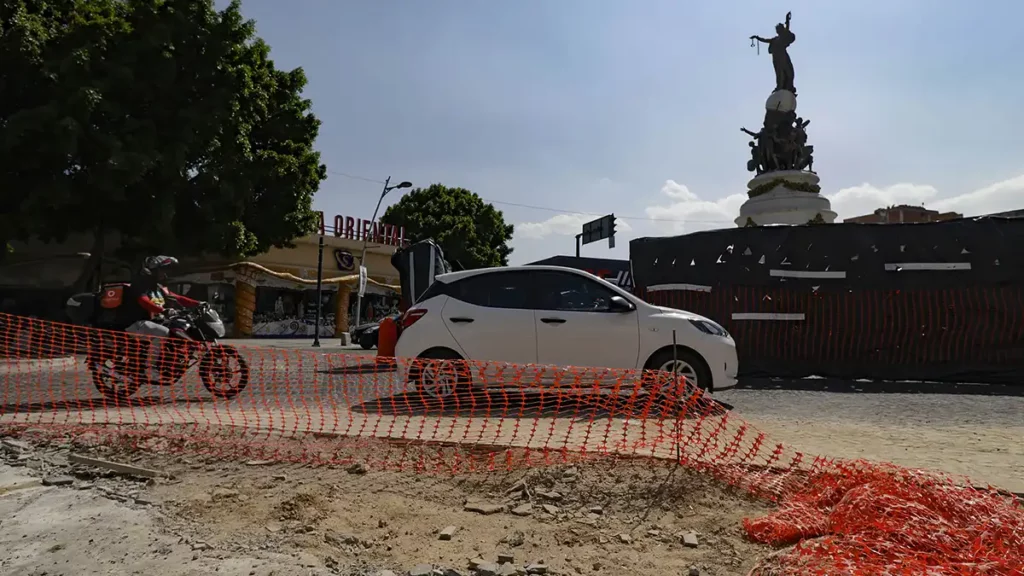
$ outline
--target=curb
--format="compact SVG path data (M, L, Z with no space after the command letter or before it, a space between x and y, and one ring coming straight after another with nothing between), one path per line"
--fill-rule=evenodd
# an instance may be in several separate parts
M40 370L63 369L75 366L78 362L75 356L67 356L49 359L0 359L0 374L31 372Z

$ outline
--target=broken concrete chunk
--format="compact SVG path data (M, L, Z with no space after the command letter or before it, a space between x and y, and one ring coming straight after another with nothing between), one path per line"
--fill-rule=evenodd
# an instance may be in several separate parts
M50 476L52 477L47 477L42 480L42 484L45 486L68 486L74 484L74 478L67 476Z
M213 491L212 496L212 500L225 500L239 497L239 492L236 490L224 488L218 488Z
M418 565L409 571L409 576L432 576L433 570L433 566L429 564L422 564Z
M324 541L335 546L346 545L356 545L360 543L360 540L357 536L350 534L339 533L329 530L324 535Z
M543 491L537 491L536 494L540 497L549 501L558 502L562 500L563 498L562 494L554 491L549 492Z
M469 568L472 570L476 570L480 566L487 563L484 559L478 557L469 560Z
M546 565L542 563L533 563L526 566L526 573L530 575L542 575L546 574L548 569Z
M697 536L694 532L690 532L683 535L683 542L684 546L692 548L698 547L698 541Z
M556 515L559 513L560 509L556 506L548 504L544 504L542 507L547 514Z
M477 512L481 514L488 515L498 513L504 511L505 507L504 505L474 502L472 503L467 503L464 509L467 511Z
M31 450L31 445L26 442L9 438L5 438L0 442L0 446L6 451L13 454L17 454L21 452L27 452Z
M364 464L360 463L354 463L345 469L349 474L353 474L358 475L366 474L368 470Z
M10 492L31 488L39 487L42 483L40 479L36 478L28 478L26 479L22 479L6 484L0 484L0 495Z
M533 508L531 504L527 503L528 504L523 504L512 509L511 513L518 516L528 516L532 514Z
M690 566L688 572L688 576L700 576L700 570L695 566Z
M497 572L499 576L515 576L520 572L515 565L510 563L506 563L504 564L500 564Z
M147 469L130 465L102 460L71 453L67 457L70 464L106 469L122 474L129 475L152 478L169 477L167 473L160 471Z
M521 531L517 530L501 539L501 542L508 545L512 547L518 547L522 546L525 542L525 534Z
M617 537L621 543L628 544L632 543L632 537L628 534L619 534Z
M524 481L521 480L515 484L511 487L504 493L507 495L512 495L517 493L526 491L527 487Z
M448 526L439 532L439 540L446 541L450 541L454 536L459 529L455 526Z
M499 576L500 565L486 562L479 565L475 568L478 576Z
M593 514L602 515L604 511L602 507L600 506L591 506L588 510L590 511L589 512Z
M499 553L497 557L499 564L506 564L514 562L514 555L510 553Z

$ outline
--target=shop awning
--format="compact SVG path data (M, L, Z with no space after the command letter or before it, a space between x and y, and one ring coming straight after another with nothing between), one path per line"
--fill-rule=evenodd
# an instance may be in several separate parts
M230 267L237 272L246 271L250 273L263 274L271 276L278 279L304 285L316 285L316 279L308 279L299 277L289 273L278 272L252 262L241 262L230 265ZM322 284L347 284L354 288L357 283L359 278L358 274L343 275L345 276L327 277L322 279ZM367 284L387 289L400 294L401 290L400 286L397 286L379 282L371 278L367 278Z

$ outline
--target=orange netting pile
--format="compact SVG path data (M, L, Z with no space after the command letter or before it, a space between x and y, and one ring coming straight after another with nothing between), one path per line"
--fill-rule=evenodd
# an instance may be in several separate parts
M371 467L446 474L485 469L509 469L597 458L643 457L672 459L779 505L774 514L744 522L750 539L783 548L755 568L754 575L841 574L1024 575L1024 510L1012 496L973 488L965 479L878 463L810 457L776 442L699 391L665 373L442 360L378 359L370 355L270 346L205 345L170 339L154 339L0 314L0 433L26 429L88 437L99 443L127 442L144 450L156 440L185 450L227 458L329 464L363 463Z

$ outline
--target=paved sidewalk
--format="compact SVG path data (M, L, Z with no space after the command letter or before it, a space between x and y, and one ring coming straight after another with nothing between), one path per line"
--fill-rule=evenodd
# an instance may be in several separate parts
M312 338L270 338L224 339L224 343L238 346L255 347L264 347L294 350L306 350L312 352L349 352L370 355L376 355L376 349L365 350L359 345L342 346L339 338L331 338L321 338L319 348L314 348Z

